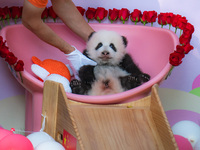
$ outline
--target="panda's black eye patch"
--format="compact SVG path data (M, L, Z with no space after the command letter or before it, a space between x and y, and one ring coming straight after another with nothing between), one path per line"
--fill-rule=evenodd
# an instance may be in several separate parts
M114 44L112 42L109 46L116 52L117 50Z
M96 50L97 50L104 45L100 42L100 44L99 42L95 49Z

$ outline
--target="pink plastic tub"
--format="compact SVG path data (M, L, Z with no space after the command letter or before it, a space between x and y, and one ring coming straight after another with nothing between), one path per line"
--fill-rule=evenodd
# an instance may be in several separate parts
M96 30L105 29L109 30L113 30L127 37L128 41L128 45L127 49L135 61L143 71L151 75L151 80L137 88L122 93L106 96L88 96L78 95L70 93L66 93L68 98L77 101L89 103L105 104L112 103L121 103L136 100L147 95L150 91L152 85L156 83L160 83L165 77L170 69L171 65L169 63L169 54L174 51L175 48L178 43L178 37L170 30L152 27L129 25L103 24L89 24ZM7 42L7 44L10 49L18 58L23 60L25 64L25 69L22 73L23 79L23 84L19 78L16 78L26 90L26 130L38 131L41 126L42 99L43 89L43 83L35 77L31 70L32 63L31 58L32 56L36 56L42 60L49 58L58 60L68 64L67 60L61 51L45 43L39 39L32 33L22 25L14 25L3 28L0 34ZM72 45L76 46L80 51L83 51L85 47L85 42L71 32L64 24L60 23L50 23L49 26L58 34Z

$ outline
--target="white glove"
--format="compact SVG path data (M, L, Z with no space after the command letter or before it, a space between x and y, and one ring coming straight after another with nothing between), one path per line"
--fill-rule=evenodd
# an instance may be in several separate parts
M75 78L78 79L79 79L78 74L79 69L84 65L91 65L95 66L97 63L94 61L90 59L85 56L78 50L77 50L74 46L75 50L69 54L65 54L67 58L70 62L70 65L74 73Z

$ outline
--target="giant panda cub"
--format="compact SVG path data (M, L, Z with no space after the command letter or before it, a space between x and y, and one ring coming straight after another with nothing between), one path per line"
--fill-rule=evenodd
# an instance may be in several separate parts
M99 30L101 31L94 32L89 36L86 48L83 53L85 55L89 58L97 62L97 66L88 65L82 66L79 71L79 76L80 80L75 79L71 81L70 85L72 89L72 93L87 95L108 95L117 93L125 91L136 87L150 80L150 75L143 73L133 61L130 55L126 51L127 43L127 39L123 36L119 35L117 32L104 30Z

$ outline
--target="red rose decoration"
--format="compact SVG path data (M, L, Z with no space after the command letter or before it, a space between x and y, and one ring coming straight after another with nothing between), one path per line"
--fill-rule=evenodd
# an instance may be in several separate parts
M78 11L80 12L83 17L85 10L83 7L77 6Z
M173 19L172 21L174 14L172 13L166 13L166 21L168 25L169 23L169 30L171 27L172 23Z
M161 26L162 28L164 24L165 26L167 23L167 17L166 13L160 13L158 16L158 24L162 25Z
M166 20L167 24L172 24L172 19L174 14L172 13L166 13Z
M0 46L4 45L3 44L3 38L4 37L0 36Z
M24 62L21 60L19 60L14 67L15 71L18 71L16 72L20 71L24 71Z
M8 23L9 24L10 24L9 20L12 16L11 15L10 8L9 10L8 6L7 6L3 8L3 11L5 15L4 17L6 18L2 18L5 20L6 19Z
M177 45L176 48L176 52L177 52L184 55L185 51L183 46L179 45Z
M140 10L136 9L134 9L134 11L130 14L130 18L132 22L135 22L135 24L140 21L140 19L142 16L142 14Z
M6 57L5 61L7 61L9 65L14 65L17 61L17 56L16 58L12 52L9 52Z
M156 22L157 16L157 12L155 11L144 11L141 18L141 22L145 25L147 23L151 23L152 27L153 26L153 22Z
M141 21L145 26L147 22L148 23L147 19L148 21L148 12L146 11L144 11L141 18Z
M94 8L89 7L87 11L86 12L86 17L88 20L89 23L89 20L93 20L96 12L96 9Z
M45 23L45 19L49 18L48 17L48 11L47 6L42 13L41 17Z
M189 36L185 34L182 34L179 39L180 44L185 45L189 43L190 43L190 41L192 37L192 35Z
M23 7L22 5L20 8L19 6L20 12L21 15L20 16L21 19L22 15Z
M187 43L187 44L183 46L185 53L186 54L187 54L192 50L193 50L194 47L191 45L189 44L191 43Z
M102 20L107 16L108 12L109 11L105 10L106 9L102 7L98 7L95 14L94 18L98 21L99 21L100 24Z
M21 13L20 7L14 6L10 8L12 15L12 19L14 19L15 25L17 20L17 19L21 17L22 14Z
M6 19L10 19L12 16L11 15L10 8L9 10L8 6L7 6L3 8L3 10L6 16Z
M170 64L174 66L177 66L181 64L182 63L183 55L182 54L175 51L176 52L171 53L169 59Z
M0 50L3 45L4 47L6 42L3 42L3 38L4 37L0 36Z
M178 22L181 17L181 15L177 14L178 15L174 15L172 18L172 26L176 28L178 28Z
M8 56L9 51L8 47L4 45L3 44L0 48L0 55L2 58L6 58L7 54Z
M119 11L118 9L113 8L113 10L109 9L109 14L108 18L111 22L112 24L114 20L115 21L118 19Z
M10 8L12 16L13 19L17 19L21 17L22 14L21 13L20 7L14 6Z
M178 20L177 24L178 28L182 30L186 27L187 21L186 17L180 17Z
M129 17L130 13L131 12L127 9L125 8L121 8L123 9L119 10L119 16L118 16L121 21L123 21L123 25L125 22L126 21L127 21Z
M55 23L56 21L57 15L53 9L52 5L51 7L48 8L48 13L50 17L54 20Z
M5 15L3 11L3 8L0 8L0 20L2 20L4 18L6 18L2 16Z
M148 11L148 16L147 20L149 23L156 22L157 16L157 12L155 11Z
M0 8L0 20L7 18L6 17L5 12L4 14L3 8Z
M152 27L153 25L153 23L156 22L157 16L157 12L155 11L148 11L148 13L147 20L149 24L150 22Z
M184 35L189 37L193 34L194 30L194 26L191 24L189 23L188 22L183 30L183 33Z

